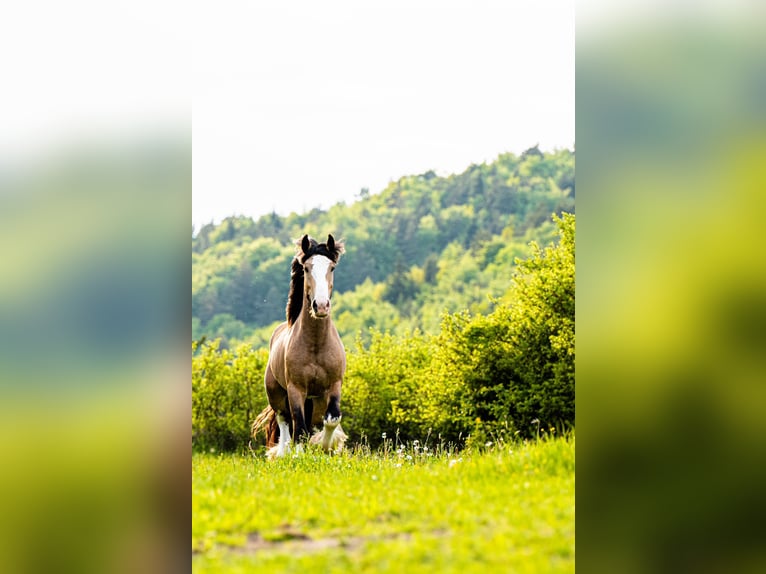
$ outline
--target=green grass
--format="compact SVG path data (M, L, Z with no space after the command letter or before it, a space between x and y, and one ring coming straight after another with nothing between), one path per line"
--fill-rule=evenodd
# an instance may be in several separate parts
M269 572L344 572L430 573L435 572L486 573L487 568L502 572L574 572L574 493L575 439L571 437L493 446L480 452L432 452L413 445L396 449L391 445L373 454L364 448L335 457L313 452L269 462L260 456L197 454L193 455L192 524L193 571L198 572L252 572L264 567Z

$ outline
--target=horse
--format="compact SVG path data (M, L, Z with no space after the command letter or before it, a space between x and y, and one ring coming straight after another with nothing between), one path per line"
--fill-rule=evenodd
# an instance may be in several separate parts
M306 234L296 243L297 249L292 262L290 287L286 309L286 321L277 326L270 339L268 360L264 378L264 383L269 404L256 418L251 428L254 438L259 430L266 429L267 456L271 458L282 457L291 452L291 430L296 453L303 450L302 444L308 436L310 444L319 444L325 452L340 452L347 437L340 426L341 416L340 404L342 383L346 365L345 349L331 317L331 297L333 289L333 272L345 249L342 241L336 241L330 233L326 242L321 244ZM310 430L320 425L322 428L309 437Z

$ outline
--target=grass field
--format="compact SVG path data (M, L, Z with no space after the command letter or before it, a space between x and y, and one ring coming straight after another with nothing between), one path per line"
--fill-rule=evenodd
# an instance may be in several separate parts
M455 453L416 444L394 446L393 441L375 453L363 448L334 457L311 451L296 457L269 462L262 456L199 454L193 455L192 526L193 572L319 572L466 573L477 572L574 572L574 541L575 439L570 437L491 446L481 451Z

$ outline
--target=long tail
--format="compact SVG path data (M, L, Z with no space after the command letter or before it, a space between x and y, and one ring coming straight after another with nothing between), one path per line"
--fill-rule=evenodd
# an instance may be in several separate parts
M256 418L252 424L251 431L253 438L262 430L264 430L266 435L266 447L270 448L278 444L278 428L276 420L276 413L271 406L267 406Z

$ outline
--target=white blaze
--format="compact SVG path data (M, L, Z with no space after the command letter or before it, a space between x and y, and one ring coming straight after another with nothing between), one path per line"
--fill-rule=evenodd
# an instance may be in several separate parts
M329 287L329 283L327 279L329 269L331 262L326 256L315 256L313 262L311 273L314 280L315 289L314 298L318 305L322 306L326 306L330 298Z

